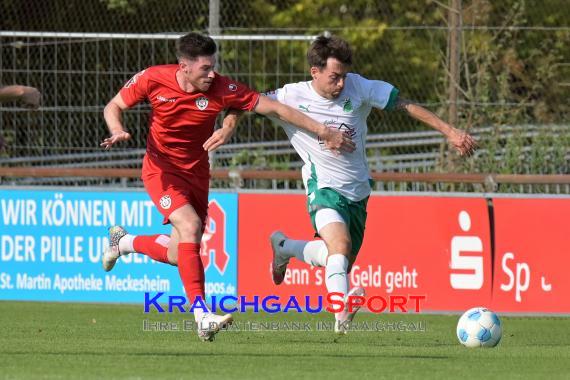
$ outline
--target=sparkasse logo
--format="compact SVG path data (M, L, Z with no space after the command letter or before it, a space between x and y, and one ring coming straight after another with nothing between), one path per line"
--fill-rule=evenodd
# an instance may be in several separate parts
M450 265L452 272L450 276L450 282L453 289L463 289L476 290L481 289L484 283L483 243L480 237L476 236L454 236L451 241L451 258ZM465 233L469 232L471 228L471 216L465 211L459 212L459 223L461 230Z

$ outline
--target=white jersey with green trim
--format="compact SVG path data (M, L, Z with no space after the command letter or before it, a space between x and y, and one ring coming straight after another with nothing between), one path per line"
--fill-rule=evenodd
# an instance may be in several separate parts
M304 162L302 172L305 188L308 189L307 182L312 175L316 179L318 188L331 188L353 201L358 201L367 197L371 192L369 171L365 147L367 131L367 118L372 108L389 109L393 107L398 95L398 89L386 82L375 80L369 80L357 74L349 73L345 80L345 86L337 99L329 100L319 95L314 89L310 81L288 84L278 90L265 94L300 111L328 127L342 130L349 134L356 145L355 151L351 153L343 152L337 156L324 147L324 143L314 134L307 132L280 120L274 120L282 126L293 146Z

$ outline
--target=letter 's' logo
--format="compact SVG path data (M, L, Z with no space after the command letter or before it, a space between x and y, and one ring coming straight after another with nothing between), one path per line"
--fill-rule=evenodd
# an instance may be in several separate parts
M450 275L450 282L453 289L469 289L474 290L481 289L484 283L484 273L483 250L482 240L477 236L454 236L451 241L451 260L450 265L452 272ZM471 219L469 214L465 211L459 212L459 225L464 232L468 232L471 228Z

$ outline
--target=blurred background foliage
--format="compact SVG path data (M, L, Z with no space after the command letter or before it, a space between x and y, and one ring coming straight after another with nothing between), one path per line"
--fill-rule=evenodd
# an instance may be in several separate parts
M214 30L222 35L251 34L314 35L327 32L342 36L352 44L355 54L354 70L369 78L385 80L400 88L402 96L419 102L447 120L449 104L449 1L419 0L396 1L346 0L224 0L217 1L111 0L5 0L0 3L2 30L108 33L182 33L192 30L205 32ZM570 3L566 0L463 0L461 4L461 26L458 109L458 127L469 130L486 127L478 136L482 149L473 159L465 160L449 155L447 146L442 144L436 166L424 170L471 172L569 174L570 57ZM306 80L308 69L305 59L307 43L286 41L245 46L231 41L220 41L220 71L246 83L256 90L265 91L292 81ZM112 77L113 82L96 99L81 102L100 108L131 74L151 64L174 62L173 43L169 41L160 59L145 60L145 52L125 65L122 75ZM369 134L397 133L428 130L400 112L386 113L374 111L369 124ZM264 119L248 116L233 142L277 141L285 139L283 132ZM229 166L244 162L272 162L271 167L286 168L293 158L285 155L281 161L263 157L259 151L242 153L225 164ZM141 132L131 147L143 147L147 120L137 115L133 123L138 123ZM369 155L407 153L405 147L369 149ZM219 6L218 24L212 28L209 10L214 2ZM6 143L18 139L16 130L3 133ZM252 59L252 50L264 49L264 59ZM8 51L0 64L1 69L14 60ZM69 104L64 91L59 91L57 104ZM104 59L93 70L111 70ZM101 129L95 138L100 139L106 131L100 119ZM275 72L278 64L288 67L287 72ZM2 45L3 53L13 46L6 40ZM2 82L19 77L3 75ZM531 132L519 126L532 126Z

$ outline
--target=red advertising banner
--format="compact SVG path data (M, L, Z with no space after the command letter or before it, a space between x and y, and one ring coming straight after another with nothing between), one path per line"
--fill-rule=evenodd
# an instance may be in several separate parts
M351 285L365 287L368 295L380 295L386 298L391 295L426 295L426 300L421 302L421 310L462 310L479 305L488 305L491 297L491 257L489 219L486 200L482 198L372 196L369 202L367 226L363 246L350 275ZM292 239L311 240L314 233L306 210L306 199L305 195L239 194L239 231L238 294L246 297L274 295L286 300L291 294L300 297L308 295L313 299L327 293L324 283L324 269L312 267L295 259L291 260L286 278L283 284L276 286L271 282L270 267L272 255L268 237L273 231L280 230ZM304 306L304 297L298 300ZM413 304L408 310L413 311Z
M381 265L383 272L383 287L379 289L366 289L370 292L381 290L387 294L424 294L428 297L424 303L424 310L464 310L474 306L488 304L491 294L491 251L489 218L486 200L482 198L389 196L372 197L368 207L369 217L365 239L365 248L357 263L364 267L372 265ZM412 281L406 281L405 273L412 273ZM402 277L404 281L392 281Z
M495 258L492 308L498 311L521 312L553 312L570 313L570 278L567 271L570 266L570 230L568 220L570 213L570 199L500 199L493 199L495 227Z

